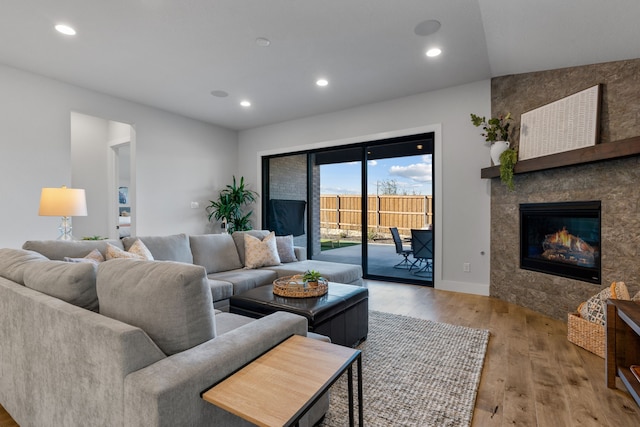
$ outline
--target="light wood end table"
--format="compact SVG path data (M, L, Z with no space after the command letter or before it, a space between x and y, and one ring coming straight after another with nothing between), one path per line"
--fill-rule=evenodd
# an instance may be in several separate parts
M344 372L348 370L349 414L350 426L354 426L353 399L353 363L357 361L357 374L359 425L363 426L361 350L354 349L310 338L294 335L281 343L203 393L203 399L256 425L268 427L296 425L303 416Z

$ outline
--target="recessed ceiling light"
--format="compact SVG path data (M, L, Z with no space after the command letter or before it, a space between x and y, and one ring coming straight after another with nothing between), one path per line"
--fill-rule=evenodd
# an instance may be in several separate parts
M256 39L256 43L258 46L265 47L269 46L271 42L270 41L269 39L262 37L260 37Z
M417 24L414 29L414 33L419 36L427 36L432 34L436 32L440 29L441 25L440 21L434 20L427 20Z
M59 25L55 25L55 29L59 32L66 35L76 35L76 30L71 27L67 25L61 24L57 24Z
M432 48L427 51L426 54L429 57L434 57L438 56L442 53L441 49L437 48Z
M329 84L328 80L321 78L316 81L316 85L321 86L319 87L324 87L328 85Z
M240 102L240 105L246 108L246 107L250 107L251 106L251 102L247 100L244 100Z
M211 93L212 96L219 97L223 98L228 96L229 95L226 91L220 90L215 90L211 91Z

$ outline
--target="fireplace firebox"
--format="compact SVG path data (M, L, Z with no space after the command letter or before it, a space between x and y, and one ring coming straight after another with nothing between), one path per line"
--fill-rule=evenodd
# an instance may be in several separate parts
M585 201L581 202L542 203L520 204L520 268L579 280L596 284L601 284L601 258L600 254L601 236L601 201Z

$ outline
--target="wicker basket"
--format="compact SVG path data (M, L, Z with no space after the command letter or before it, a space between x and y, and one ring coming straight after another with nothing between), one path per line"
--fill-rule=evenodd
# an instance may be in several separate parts
M605 348L606 344L605 337L605 326L590 322L582 318L576 313L568 313L568 340L573 343L603 358L605 357Z
M322 296L328 292L328 281L323 278L319 279L317 286L310 286L306 284L302 278L302 275L296 275L292 276L284 277L275 280L273 284L273 294L280 296L294 298L305 298Z

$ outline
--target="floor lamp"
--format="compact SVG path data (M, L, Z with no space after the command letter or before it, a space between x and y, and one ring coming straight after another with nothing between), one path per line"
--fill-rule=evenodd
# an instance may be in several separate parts
M59 228L60 235L58 237L59 240L73 240L72 231L71 217L76 216L87 216L86 198L84 189L74 189L64 186L60 188L42 188L39 210L39 216L57 216L62 217L62 222Z

